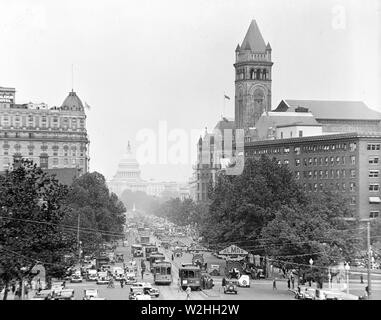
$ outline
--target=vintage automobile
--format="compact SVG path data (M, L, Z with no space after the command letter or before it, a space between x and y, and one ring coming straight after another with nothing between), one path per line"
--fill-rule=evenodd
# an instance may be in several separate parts
M126 284L133 284L137 282L137 278L135 273L133 272L131 273L127 273L125 277L126 281Z
M151 295L147 294L144 293L144 288L141 286L133 286L130 288L129 299L130 300L151 300Z
M53 298L51 290L46 289L44 290L39 291L41 292L36 292L35 295L29 300L51 300Z
M88 269L87 271L87 275L86 280L89 281L96 281L98 277L98 273L97 270L93 269Z
M76 274L72 275L72 276L70 280L71 283L81 283L83 280L82 276L77 274Z
M56 293L55 294L53 297L54 300L73 300L74 298L74 289L62 289L62 290Z
M224 288L224 294L231 293L237 294L238 293L237 288L238 280L234 279L226 279L226 282Z
M241 287L248 287L249 289L250 285L250 279L248 275L241 275L239 279L238 280L238 286Z
M297 291L295 295L295 299L304 300L314 300L315 298L315 290L317 289L311 288L305 287L307 288L299 288L301 289Z
M98 272L98 277L96 283L99 284L108 284L110 280L107 272L103 271L104 272Z
M85 289L84 291L84 295L83 300L90 300L92 298L98 298L98 289L94 289L93 288L89 289Z

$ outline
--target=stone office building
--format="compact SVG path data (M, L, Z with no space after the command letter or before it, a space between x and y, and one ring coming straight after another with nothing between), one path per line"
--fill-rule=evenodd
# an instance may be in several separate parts
M321 192L329 189L343 194L353 211L353 215L362 218L375 218L380 217L381 203L380 185L381 181L380 173L381 169L381 134L372 134L344 133L326 135L257 141L250 142L245 144L245 157L258 158L262 155L276 158L279 164L287 165L291 172L295 173L295 178L307 192Z
M53 170L57 173L62 169L62 173L67 173L69 169L75 169L75 176L88 172L89 168L89 141L86 129L86 116L82 102L75 92L71 91L60 107L49 107L43 103L37 104L31 103L19 104L15 103L15 89L0 87L0 171L4 171L12 167L14 161L23 158L30 159L43 169Z

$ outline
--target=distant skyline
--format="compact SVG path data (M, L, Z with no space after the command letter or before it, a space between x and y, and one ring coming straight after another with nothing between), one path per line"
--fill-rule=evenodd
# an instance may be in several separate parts
M61 104L72 87L72 65L74 65L74 89L83 102L91 106L91 110L86 110L88 131L90 140L90 170L102 173L108 180L113 176L130 140L134 149L138 146L135 137L144 128L158 133L161 121L165 121L169 130L178 128L189 134L192 130L199 135L207 128L212 130L222 114L230 118L234 117L234 62L236 45L242 42L252 19L256 20L265 42L271 43L273 60L272 105L273 109L283 99L352 100L363 101L371 108L381 112L381 2L377 0L325 0L321 1L303 0L219 0L212 1L198 0L190 1L172 0L150 1L146 0L120 1L63 1L49 0L20 1L0 0L0 34L1 38L0 63L0 86L16 87L16 103L33 102L45 102L52 106ZM141 165L142 178L166 181L187 181L192 173L191 163L179 165L167 164ZM224 99L224 93L232 99Z

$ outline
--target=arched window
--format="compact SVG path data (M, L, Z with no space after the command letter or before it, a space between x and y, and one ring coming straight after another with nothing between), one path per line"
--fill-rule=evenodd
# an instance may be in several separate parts
M254 79L255 77L254 72L255 74L255 70L253 69L251 69L250 72L250 79Z
M266 69L263 69L262 74L263 72L263 78L264 80L267 79L268 74Z
M260 69L257 69L256 72L256 79L259 80L260 78L261 73Z

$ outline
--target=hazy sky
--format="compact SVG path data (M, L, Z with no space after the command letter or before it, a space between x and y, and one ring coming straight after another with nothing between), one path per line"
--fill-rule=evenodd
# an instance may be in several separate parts
M234 113L234 68L235 48L243 39L252 19L256 19L265 41L271 43L274 63L272 89L273 108L283 98L302 99L363 100L369 107L381 111L381 1L375 0L350 1L266 0L206 0L98 1L66 0L28 1L0 0L0 86L16 87L16 102L45 102L51 105L61 105L72 86L71 65L74 64L74 89L82 100L89 104L87 127L90 139L90 170L102 172L108 179L112 177L129 140L136 146L135 137L143 129L149 129L158 136L159 121L166 121L169 131L176 128L184 130L185 138L195 129L197 136L206 126L211 130L222 114L232 117ZM187 180L192 171L189 160L185 165L162 164L142 166L142 177L163 180ZM223 93L233 98L224 107ZM168 150L174 142L168 142Z

